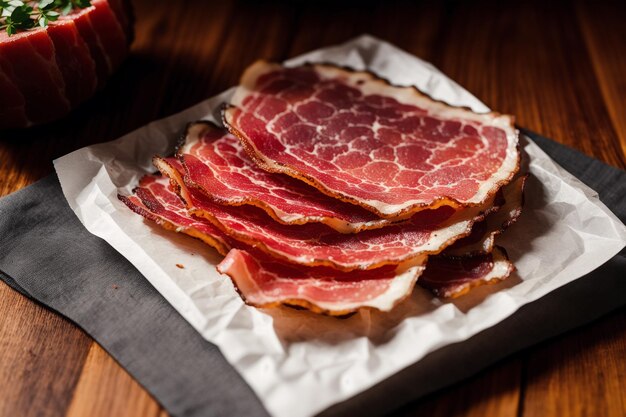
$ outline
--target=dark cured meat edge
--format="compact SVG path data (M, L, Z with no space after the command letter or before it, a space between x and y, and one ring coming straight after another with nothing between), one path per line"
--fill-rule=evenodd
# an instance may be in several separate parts
M239 109L235 106L224 102L221 109L221 116L222 122L231 133L239 138L250 157L263 169L269 172L285 174L305 182L332 197L361 206L383 218L393 218L427 209L434 208L444 205L449 205L457 208L477 206L485 203L500 188L509 183L519 170L521 158L519 139L519 131L515 126L513 116L507 114L511 119L510 127L515 131L517 156L516 168L510 173L507 179L496 182L492 188L481 202L475 203L462 203L455 199L448 196L438 197L430 203L420 203L414 204L390 215L382 213L373 207L363 204L356 199L328 189L316 180L285 164L274 161L275 165L282 166L283 170L276 169L268 165L254 150L254 146L244 134L227 122L227 113L233 109ZM368 77L373 81L395 88L410 88L418 95L437 103L442 104L450 108L471 112L475 114L501 116L504 114L498 112L476 113L466 106L453 106L443 101L435 99L413 85L409 86L398 86L370 71L362 70L358 71L346 66L341 66L328 63L307 63L301 65L309 67L325 66ZM259 62L269 63L260 59L249 67ZM243 78L243 74L240 80L240 85Z
M128 208L137 214L152 221L166 230L171 231L176 233L180 233L177 226L170 222L162 219L150 211L151 209L141 198L137 197L134 189L132 194L141 200L148 210L141 207L136 204L127 196L119 194L117 195L118 199L124 203ZM230 248L224 243L219 241L219 239L212 236L209 236L201 232L190 233L189 230L195 231L195 229L184 228L183 233L200 240L214 249L223 256L227 255Z
M411 216L388 219L380 218L381 222L375 224L370 226L364 224L351 230L350 232L343 232L330 225L330 221L311 221L304 219L289 221L280 218L276 213L273 208L262 200L257 198L242 197L241 201L236 204L229 200L223 199L208 193L194 182L190 180L187 173L188 169L184 159L184 155L181 151L185 144L190 130L197 125L205 125L211 128L225 131L225 133L231 133L211 121L199 120L187 124L176 145L175 156L185 168L184 181L186 186L197 190L211 200L219 204L230 206L238 206L249 205L257 207L263 210L276 221L282 224L289 225L301 225L311 223L320 223L324 224L340 233L347 234L358 233L367 230L373 230L408 221ZM363 210L363 207L347 202L339 200L344 204L354 205L357 210ZM337 219L338 222L350 223L349 222ZM323 194L329 198L336 198ZM277 175L286 175L279 172ZM324 216L325 220L331 217ZM318 189L313 187L316 190L322 194Z
M527 173L520 176L519 181L521 181L521 198L520 205L516 208L513 216L508 219L495 230L489 231L480 238L480 240L490 240L490 244L488 250L477 250L461 254L457 253L463 250L463 246L453 248L449 248L455 250L455 254L448 254L444 251L441 255L452 256L469 256L490 253L493 249L495 245L495 241L496 237L502 234L507 228L516 223L522 212L525 202L525 188L530 174ZM483 221L490 221L487 216ZM489 214L497 215L495 211ZM518 180L515 178L511 183Z
M481 279L475 279L467 283L460 286L460 289L447 296L438 289L430 288L426 286L418 279L417 284L423 288L428 290L436 296L445 300L454 299L467 294L474 288L486 285L492 285L503 281L509 277L516 269L515 265L510 260L506 249L498 245L494 245L495 248L502 252L503 256L509 263L509 267L506 276L494 278L488 281ZM445 259L457 259L470 258L473 256L481 256L481 254L453 256L453 255L447 256L443 254L438 255L438 257Z
M136 187L133 191L133 196L141 201L145 208L134 203L129 196L117 195L119 200L123 202L130 210L151 221L168 231L185 234L201 241L214 249L222 256L227 256L230 249L228 244L220 239L206 234L195 229L186 227L181 229L173 223L151 212L150 203L142 199L136 194L136 190L141 187ZM287 299L270 303L263 304L259 304L249 301L237 284L235 278L230 274L220 271L219 264L215 266L220 274L228 276L232 283L236 291L244 303L255 308L274 308L282 305L293 308L306 309L314 313L326 315L338 318L344 318L355 313L359 310L369 310L382 311L377 308L370 306L357 307L353 309L339 310L329 310L320 307L316 304L307 300L301 299ZM391 309L411 296L414 290L415 281L409 291L402 297L396 300ZM245 252L254 258L254 254L253 255L244 248L238 250ZM427 264L427 260L422 266L425 268ZM148 188L147 192L154 196ZM307 266L299 265L297 266L307 268ZM418 274L416 281L420 278Z
M482 220L489 214L501 208L493 204L485 208L485 210L477 213L473 219L468 219L468 225L464 231L442 243L439 250L425 251L405 256L400 259L387 260L358 267L350 267L339 265L328 259L316 259L308 263L295 263L284 255L277 253L273 250L268 248L265 243L250 238L242 232L235 232L230 228L222 223L211 215L203 215L205 212L201 210L194 211L192 206L188 203L182 195L181 186L176 179L160 168L155 164L163 176L169 178L173 189L186 206L187 210L191 210L191 214L201 217L209 221L232 239L260 249L264 252L276 258L282 259L288 262L305 266L326 266L345 271L362 269L362 270L374 269L386 265L397 265L417 258L422 255L435 255L440 253L457 240L470 234L474 223ZM176 168L172 166L163 158L156 156L152 160L162 160L172 171L177 172Z

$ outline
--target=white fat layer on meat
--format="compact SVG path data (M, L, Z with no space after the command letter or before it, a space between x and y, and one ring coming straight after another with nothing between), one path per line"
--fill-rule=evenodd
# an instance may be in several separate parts
M516 221L522 210L523 191L525 178L520 177L502 188L505 204L494 213L490 214L486 219L487 224L487 228L486 232L480 240L474 243L461 246L457 248L447 248L446 253L452 255L462 255L470 253L489 253L493 250L496 236L500 234L513 223Z
M489 273L481 278L480 280L486 283L495 280L502 280L508 277L513 271L515 269L513 265L498 247L494 247L492 252L493 260L493 267ZM465 283L452 288L442 294L445 297L449 297L462 290L472 283Z
M271 213L275 219L282 223L289 224L322 223L341 233L348 234L364 230L380 228L393 223L407 219L410 215L399 216L393 219L378 219L369 221L357 222L348 221L338 217L326 216L312 216L294 212L287 212L283 210L277 204L269 204L260 198L255 204L242 197L246 194L244 189L242 196L239 200L230 200L234 203L255 205ZM197 122L189 125L186 133L184 142L178 151L178 155L188 154L192 153L192 149L202 138L207 131L214 128L203 122ZM247 179L262 189L267 188L267 184L261 180L254 178L254 176L248 176ZM206 167L214 172L215 177L219 180L220 175L207 163ZM298 202L301 207L307 206L307 201L303 199ZM268 193L274 191L267 189ZM348 205L351 203L344 203Z
M393 264L418 259L425 254L434 254L438 253L458 239L470 233L472 224L485 208L490 207L493 203L493 199L490 199L489 203L482 207L473 207L459 211L446 221L436 230L426 242L419 246L414 246L410 252L394 257L386 258L382 264ZM306 265L314 265L318 264L320 260L306 254L295 256L291 253L286 252L277 247L264 244L267 251L279 257L294 263ZM341 261L332 256L323 259L334 266L345 270L356 269L368 269L373 266L362 262L352 263ZM219 223L216 218L210 218L211 221ZM380 247L383 252L385 247ZM381 262L375 265L380 266Z
M388 288L381 294L369 299L365 299L353 302L324 302L307 296L299 292L298 295L290 294L282 296L268 295L258 285L243 259L238 250L232 250L218 266L218 272L228 274L234 281L237 287L247 301L259 306L299 300L307 301L325 311L346 313L360 308L367 307L383 311L389 311L399 302L405 298L411 293L418 278L425 269L427 257L422 257L409 264L397 267L397 276L392 278ZM340 288L341 282L337 281L336 285ZM290 277L278 277L278 279L287 279Z

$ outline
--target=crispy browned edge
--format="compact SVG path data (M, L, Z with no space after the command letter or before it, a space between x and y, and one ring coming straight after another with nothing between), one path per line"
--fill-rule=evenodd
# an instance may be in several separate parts
M230 274L221 271L218 264L217 268L220 273L228 276L240 297L246 304L256 308L273 308L282 305L307 309L316 314L322 314L339 318L351 315L362 309L382 311L374 307L366 306L343 310L333 310L323 309L314 303L301 299L290 299L262 304L257 304L250 302L239 288L234 277ZM118 194L118 199L124 203L129 209L147 219L152 221L166 230L179 233L177 226L170 222L151 212L147 205L148 211L132 202L128 197ZM216 249L221 255L226 256L229 250L229 248L211 236L205 234L194 229L186 228L181 232L195 238ZM411 295L415 285L415 281L413 285L404 296L395 301L391 308L392 309ZM145 203L137 196L135 197L139 198L145 206Z
M307 309L316 314L322 314L339 318L348 316L361 310L382 311L374 307L368 306L357 307L353 309L341 310L332 310L324 309L307 300L299 299L289 299L263 304L257 304L249 301L239 288L232 274L221 272L218 267L219 272L228 276L241 299L248 305L258 308L274 308L282 305ZM129 209L145 218L150 220L162 227L166 230L179 233L177 226L170 222L165 220L153 213L138 206L134 203L126 196L118 194L118 199L122 201ZM227 255L229 248L214 238L203 233L199 232L194 229L185 228L182 232L205 243L214 248L223 256ZM433 290L430 290L437 296L443 298L455 298L465 294L472 288L482 285L496 283L505 279L510 275L515 268L511 262L507 276L497 278L489 281L475 281L464 286L458 291L447 297ZM415 285L415 281L410 290L402 297L396 300L390 309L392 309L407 299L412 293ZM503 253L508 261L508 256L504 248L498 247ZM174 188L181 199L184 202L180 196L180 189L174 186ZM170 176L170 184L175 185L172 181Z
M311 220L306 217L291 221L287 221L279 217L276 213L274 209L265 202L261 200L245 196L236 201L221 198L210 193L189 178L189 171L184 159L184 155L180 151L186 143L191 128L198 125L204 125L210 129L222 130L226 133L232 133L210 121L198 120L187 124L183 133L179 139L176 149L175 156L185 168L184 178L184 182L187 187L196 189L208 198L216 203L224 205L233 206L251 205L262 209L277 222L287 225L300 225L310 223L321 223L326 225L340 233L346 234L357 233L366 230L372 230L409 220L404 217L396 219L386 219L382 218L371 225L363 224L353 228L349 231L338 230L333 224L339 222L346 224L350 224L349 222L324 216L320 222ZM251 153L246 149L248 155ZM253 161L257 162L254 158Z
M177 226L170 222L151 212L147 206L148 210L146 210L138 206L130 200L128 196L118 194L117 196L119 200L123 202L130 210L155 223L167 230L179 233ZM197 231L194 229L184 228L183 233L200 240L210 246L217 250L217 252L224 256L228 253L229 249L228 247L217 239Z
M396 265L423 255L438 254L451 244L457 240L468 235L471 231L472 227L475 222L483 220L485 216L494 211L500 208L496 206L492 205L478 213L473 219L469 220L468 224L464 232L445 241L439 250L422 252L399 259L389 260L352 267L343 266L327 259L316 259L309 263L304 264L300 263L295 264L309 266L327 266L344 271L374 269L386 265ZM181 186L176 178L172 177L167 171L161 169L158 164L154 164L163 174L169 178L173 188L185 204L190 213L208 220L230 237L244 243L260 249L264 252L273 256L291 263L295 263L285 255L278 253L271 249L264 243L251 238L244 233L236 232L222 223L209 213L195 208L183 198L181 191ZM176 171L165 159L158 156L154 156L153 160L161 160L173 170Z
M230 132L239 138L250 157L262 168L270 172L286 174L312 185L324 193L340 200L361 206L383 218L392 218L426 209L445 205L449 205L458 208L463 207L480 206L500 188L510 182L520 168L520 154L519 133L514 124L514 116L508 115L511 120L510 126L515 132L517 140L517 162L516 166L507 179L496 182L483 201L476 203L462 203L455 199L448 196L443 196L435 199L430 203L420 203L409 206L391 215L386 215L375 208L362 203L356 199L328 189L316 180L286 164L273 161L283 169L277 169L270 166L255 152L254 147L243 133L227 122L227 112L237 108L225 102L221 110L222 122ZM326 66L369 77L372 81L381 83L392 88L410 88L418 95L434 102L442 104L450 108L457 109L476 114L468 106L453 106L443 101L435 99L414 86L398 86L370 71L358 71L346 66L341 66L329 63L306 63L302 66L321 67ZM501 113L491 111L480 115L491 115L495 117L501 116ZM263 60L259 60L251 65L254 65L258 62L268 62ZM244 79L243 74L240 82Z
M478 280L472 281L459 287L459 289L451 294L447 295L436 290L426 288L439 298L446 299L454 299L464 295L474 288L485 285L492 285L503 281L509 277L516 269L515 265L510 260L507 251L503 247L495 245L494 248L495 248L502 252L509 265L507 273L505 276L494 278L488 281L482 280ZM463 257L465 256L449 256L449 258L456 258Z
M305 309L317 314L321 314L338 318L346 318L360 311L370 311L385 312L375 307L369 306L362 306L351 309L341 310L333 310L323 309L314 303L307 300L295 298L291 298L279 301L259 304L250 302L239 288L234 277L229 273L220 271L218 264L217 271L228 276L240 297L247 305L257 308L274 308L282 306L293 307L299 309ZM413 292L419 276L418 276L404 296L399 298L394 302L389 311L390 311L410 297ZM422 266L426 268L426 263ZM422 270L420 274L424 272Z
M495 245L495 238L504 232L505 230L516 222L522 213L525 202L525 194L524 194L527 181L530 175L529 172L520 176L519 179L515 179L512 181L521 181L521 198L520 205L515 210L514 214L496 229L488 232L483 237L483 239L489 239L491 242L488 250L477 250L469 252L461 252L463 248L455 248L456 250L448 256L473 256L492 252ZM443 255L447 255L444 249ZM488 217L484 220L488 221ZM492 211L489 215L495 212Z

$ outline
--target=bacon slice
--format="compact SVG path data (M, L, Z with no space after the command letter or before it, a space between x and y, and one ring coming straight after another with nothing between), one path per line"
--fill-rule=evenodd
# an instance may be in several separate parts
M260 168L247 156L243 147L235 136L209 122L200 121L187 125L184 143L180 146L177 154L185 169L185 184L198 190L216 203L231 205L254 205L264 210L275 220L284 224L322 223L342 233L351 233L383 227L392 223L390 219L382 219L369 211L355 205L349 204L328 196L303 182L286 175L270 173Z
M345 272L326 267L306 267L277 260L251 247L231 239L208 221L196 218L186 212L185 206L175 193L167 187L167 182L153 176L146 176L141 181L135 195L117 197L133 211L169 230L184 233L197 238L218 250L222 254L226 254L229 247L235 247L217 267L220 272L229 275L246 303L259 307L274 307L282 304L303 307L318 313L333 315L344 315L364 307L388 311L410 294L419 275L424 270L425 256L403 266L387 266L372 270Z
M249 153L264 170L286 174L305 181L331 196L363 206L383 217L392 218L406 213L446 205L461 207L484 204L502 185L510 181L519 166L518 137L512 117L495 113L479 114L435 101L411 87L395 87L369 73L352 71L328 65L312 65L290 68L260 61L246 69L229 108L224 111L223 118L229 130L240 138Z
M515 269L513 265L508 259L504 249L496 246L491 253L477 254L466 256L453 256L441 255L429 257L428 266L418 281L419 285L430 290L439 297L454 298L469 292L471 288L482 285L496 283L506 279Z
M524 189L528 174L516 178L512 183L502 187L504 204L496 211L491 213L483 220L474 224L471 234L457 241L445 250L445 254L449 255L464 256L472 254L488 253L492 251L495 243L495 238L516 222L521 213L524 200Z
M426 254L438 253L456 240L469 234L473 223L482 220L486 213L494 208L493 196L485 207L473 207L457 211L449 206L442 206L436 209L420 211L407 222L374 230L369 230L354 234L340 234L322 224L284 225L276 222L260 209L252 206L230 207L214 203L192 188L186 187L182 177L180 163L174 158L164 158L155 157L155 165L165 175L169 177L192 214L206 218L232 238L256 247L276 257L295 263L311 266L330 266L343 270L376 268L388 264L398 264ZM152 187L164 187L163 182L154 180Z

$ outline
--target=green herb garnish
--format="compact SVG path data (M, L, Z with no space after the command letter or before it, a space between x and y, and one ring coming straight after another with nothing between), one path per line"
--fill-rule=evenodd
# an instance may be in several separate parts
M9 36L13 35L19 30L26 30L36 26L47 27L49 22L56 21L60 15L67 15L75 8L85 8L91 6L91 0L46 0L25 2L18 0L0 0L0 30L5 29Z

